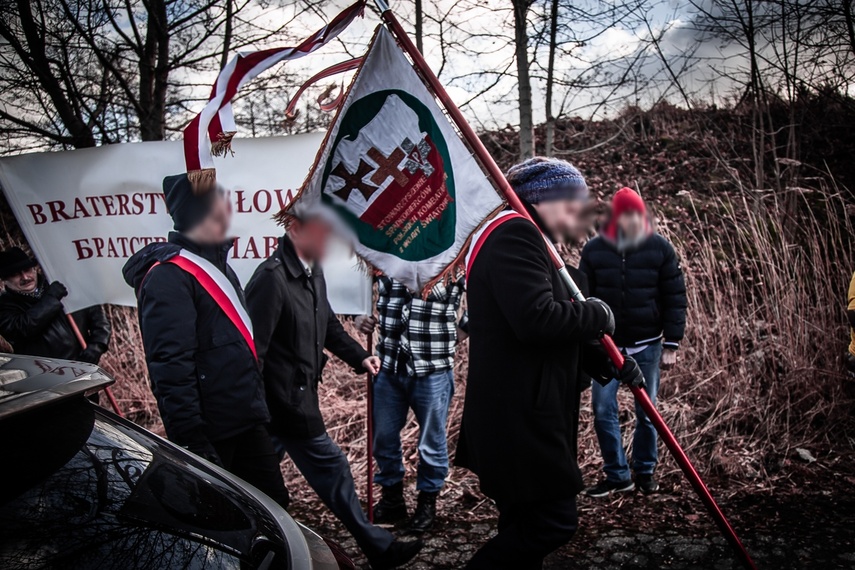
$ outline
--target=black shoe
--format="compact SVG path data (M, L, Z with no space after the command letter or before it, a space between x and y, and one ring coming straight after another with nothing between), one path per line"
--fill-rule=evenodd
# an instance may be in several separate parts
M420 492L416 509L407 526L407 531L413 533L420 534L426 532L433 526L436 516L436 503L439 492L430 493L424 492Z
M642 493L647 494L657 493L659 489L659 485L652 474L638 474L635 478L635 484Z
M605 497L613 493L629 492L635 490L635 484L632 480L620 481L616 482L604 479L596 485L585 490L584 494L593 498L600 498Z
M407 542L403 542L395 540L384 553L369 558L369 562L373 570L390 570L404 565L413 559L423 547L422 540L418 540Z
M407 519L408 513L406 504L403 493L403 482L382 488L382 497L375 507L373 514L373 520L374 524L393 524Z

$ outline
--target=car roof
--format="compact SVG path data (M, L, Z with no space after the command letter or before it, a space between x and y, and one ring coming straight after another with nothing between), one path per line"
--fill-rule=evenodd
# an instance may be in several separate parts
M82 395L114 383L113 379L97 366L89 364L64 360L0 353L0 420L65 398Z

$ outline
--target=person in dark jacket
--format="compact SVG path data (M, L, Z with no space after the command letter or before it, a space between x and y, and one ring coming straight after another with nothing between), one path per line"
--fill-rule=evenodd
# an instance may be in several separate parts
M327 359L325 348L359 372L379 373L380 361L346 333L328 301L325 279L319 263L324 256L330 227L316 216L292 221L287 233L281 238L276 252L259 266L247 286L248 311L254 326L257 350L272 418L271 431L281 460L287 453L313 489L353 536L375 570L395 568L411 560L421 548L421 541L399 542L388 531L370 523L359 502L347 457L327 433L319 405L318 388Z
M584 488L576 456L580 394L591 377L601 380L613 372L609 362L592 344L613 329L613 317L607 305L594 298L575 303L552 261L544 239L571 233L589 193L580 171L567 162L536 157L510 169L508 180L536 223L510 214L489 223L473 239L468 264L470 359L460 439L455 462L478 475L482 492L495 501L499 514L498 534L486 543L467 564L469 569L541 569L545 556L569 541L577 528L576 495ZM617 376L636 385L644 382L632 357Z
M665 238L653 231L644 202L636 192L624 187L613 197L611 214L601 234L587 243L582 252L580 268L587 274L592 294L604 300L614 310L616 326L614 339L624 354L632 355L640 365L646 381L646 390L655 404L659 385L660 370L672 367L676 361L677 349L684 334L687 302L684 278L674 249ZM604 460L605 479L585 491L591 497L603 497L615 492L632 491L636 486L645 494L659 490L653 473L657 463L657 432L641 408L636 403L636 424L633 442L632 470L636 476L633 482L621 438L617 399L618 383L612 382L605 385L593 385L592 402L595 418L595 429Z
M80 343L66 315L61 301L67 294L67 288L57 280L49 284L39 271L37 261L30 257L20 248L15 247L0 253L0 275L6 290L0 297L0 333L19 354L80 361L97 365L108 347L111 336L111 324L102 306L94 306L75 312L72 316L86 343L85 349Z
M168 242L150 244L130 258L123 270L125 280L136 290L142 336L151 383L168 439L200 456L225 468L258 488L287 509L289 498L281 473L278 459L266 426L270 418L264 395L264 387L251 338L251 330L242 330L229 314L245 314L243 296L238 278L226 261L233 242L226 238L231 216L229 206L219 188L199 194L194 192L185 173L164 178L164 196L176 231L169 234ZM195 276L179 261L190 259L203 271ZM209 283L222 284L218 293Z

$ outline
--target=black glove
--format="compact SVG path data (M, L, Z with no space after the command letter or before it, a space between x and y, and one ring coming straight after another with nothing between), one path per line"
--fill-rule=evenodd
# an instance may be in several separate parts
M204 459L220 467L225 468L216 450L209 441L200 441L184 446L187 450Z
M646 384L640 368L635 360L630 356L624 356L624 365L618 373L617 378L621 383L626 384L632 387L642 387Z
M604 326L603 331L604 335L611 336L615 333L615 317L610 307L605 302L598 298L594 297L587 297L586 302L599 305L606 312L607 318L607 324Z
M77 360L91 364L98 365L101 357L104 351L100 347L96 345L90 344L87 348L82 351L78 357Z
M59 300L67 296L68 292L67 288L61 283L57 281L54 281L46 288L45 295L51 296Z

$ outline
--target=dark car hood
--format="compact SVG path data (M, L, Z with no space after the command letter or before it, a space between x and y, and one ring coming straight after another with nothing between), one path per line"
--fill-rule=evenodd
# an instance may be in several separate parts
M312 559L297 525L268 499L222 471L123 420L95 407L81 396L14 417L0 424L20 434L6 454L16 460L16 470L26 474L12 489L0 488L0 568L6 568L27 552L29 567L95 569L219 568L232 570L266 567L261 561L272 558L271 570L288 568L296 555L306 561ZM62 433L58 434L52 418L62 422ZM284 522L295 527L286 536Z
M0 419L13 416L24 411L73 396L93 391L113 383L113 379L108 376L97 366L90 364L37 357L23 356L0 353Z

